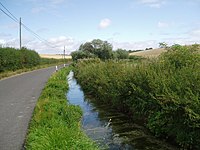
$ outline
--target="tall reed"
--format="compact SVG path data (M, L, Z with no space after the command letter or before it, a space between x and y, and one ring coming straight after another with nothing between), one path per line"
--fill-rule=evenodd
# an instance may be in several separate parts
M99 103L106 103L117 109L126 113L133 117L137 117L143 120L147 128L158 137L164 137L169 139L173 139L182 147L186 149L200 149L200 68L200 54L196 51L197 47L196 45L189 47L177 45L174 45L165 53L158 58L148 61L146 60L140 63L136 63L124 61L114 61L112 60L103 62L98 60L85 60L80 61L76 64L75 73L76 77L84 90L89 94L94 96Z

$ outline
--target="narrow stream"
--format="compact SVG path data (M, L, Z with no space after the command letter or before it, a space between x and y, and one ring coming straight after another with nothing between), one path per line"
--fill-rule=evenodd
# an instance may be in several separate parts
M69 72L68 78L69 90L67 94L67 98L71 104L78 105L82 108L83 112L82 123L82 128L85 133L98 144L102 149L119 150L175 150L176 148L150 135L143 127L136 124L127 116L122 113L118 112L115 110L110 108L109 106L96 104L85 97L83 92L80 86L77 82L73 77L73 72Z

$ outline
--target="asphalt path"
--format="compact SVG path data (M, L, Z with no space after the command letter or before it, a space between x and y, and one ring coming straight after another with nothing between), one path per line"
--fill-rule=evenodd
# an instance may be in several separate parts
M5 79L0 80L0 150L19 150L23 149L23 146L28 127L29 122L31 118L35 105L45 84L53 72L55 72L56 67L49 67L51 68L42 69L19 75Z

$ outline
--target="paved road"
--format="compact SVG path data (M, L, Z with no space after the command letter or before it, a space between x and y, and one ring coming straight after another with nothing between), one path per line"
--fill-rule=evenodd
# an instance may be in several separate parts
M31 118L33 110L35 106L37 100L44 86L51 74L55 71L55 67L50 67L50 68L38 70L13 77L1 80L0 81L0 150L18 150L22 149L28 126L28 124Z

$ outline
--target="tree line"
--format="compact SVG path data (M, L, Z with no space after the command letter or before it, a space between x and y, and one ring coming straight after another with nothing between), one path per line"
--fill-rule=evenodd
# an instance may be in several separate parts
M86 42L86 43L80 45L79 49L76 51L71 53L72 57L73 60L75 61L79 59L98 58L102 60L113 59L128 59L129 57L129 52L123 49L118 49L115 51L113 51L113 47L112 44L108 43L107 41L103 41L99 39L95 39L90 42Z
M76 51L71 53L71 54L73 61L77 61L79 59L97 58L98 58L102 60L113 59L137 59L136 56L129 56L129 52L130 53L141 51L145 51L143 50L129 50L118 48L118 49L114 51L113 48L112 44L109 43L109 42L98 39L95 39L90 42L86 42L86 43L80 45L80 47ZM159 48L169 48L168 44L164 42L160 42L159 44ZM150 48L146 48L145 50L151 50L153 49L151 46Z

